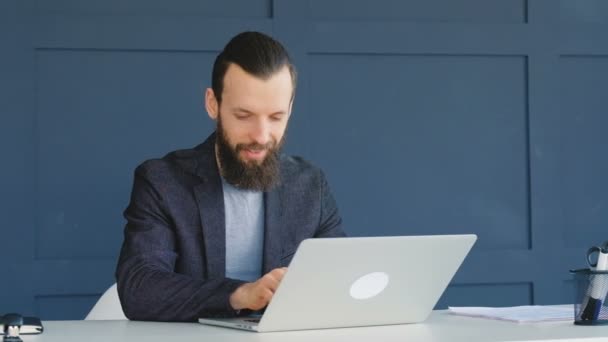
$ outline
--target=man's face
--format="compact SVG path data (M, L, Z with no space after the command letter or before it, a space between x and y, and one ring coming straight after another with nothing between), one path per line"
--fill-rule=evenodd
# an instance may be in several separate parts
M218 104L212 90L208 89L206 95L206 107L211 118L217 121L217 151L222 175L232 184L241 188L257 190L267 190L276 182L278 175L278 153L282 144L291 110L293 89L291 76L286 66L266 80L260 79L247 73L236 64L231 64L226 72L221 104Z

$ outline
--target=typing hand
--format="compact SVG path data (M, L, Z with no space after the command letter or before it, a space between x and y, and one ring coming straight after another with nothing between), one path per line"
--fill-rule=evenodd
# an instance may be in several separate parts
M244 309L259 310L265 307L270 301L288 268L284 267L282 268L277 268L269 272L256 281L251 283L247 283L242 285L233 292L230 297L230 304L234 310Z

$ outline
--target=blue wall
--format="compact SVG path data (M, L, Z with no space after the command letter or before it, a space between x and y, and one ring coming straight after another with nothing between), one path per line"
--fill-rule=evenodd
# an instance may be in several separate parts
M127 204L134 167L143 160L197 144L214 128L203 108L203 91L210 83L211 61L231 36L243 30L267 31L285 43L299 67L300 79L287 149L317 163L326 170L350 235L384 235L476 233L480 239L438 305L503 305L572 303L569 269L583 266L585 250L592 244L608 240L608 159L605 154L608 99L608 6L604 0L424 0L310 0L302 1L260 0L202 1L134 0L81 1L77 0L1 0L0 5L0 226L3 266L0 311L17 311L50 319L81 319L111 283L122 236L122 211Z

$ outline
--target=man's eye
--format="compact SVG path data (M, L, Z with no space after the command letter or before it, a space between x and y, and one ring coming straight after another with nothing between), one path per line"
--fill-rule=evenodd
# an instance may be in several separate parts
M272 116L270 117L271 121L281 121L283 117L284 116Z
M250 115L248 114L235 114L235 117L239 120L244 120L250 117Z

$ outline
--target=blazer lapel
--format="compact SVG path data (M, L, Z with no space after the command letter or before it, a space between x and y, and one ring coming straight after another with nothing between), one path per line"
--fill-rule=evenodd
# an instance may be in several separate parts
M264 237L263 260L263 275L273 269L281 266L282 246L284 242L284 226L282 220L283 209L281 188L280 184L277 188L269 192L266 192L264 197L265 201L265 228Z
M196 174L201 178L202 182L193 188L194 194L197 201L203 233L207 271L207 278L220 278L225 277L225 219L223 195L223 191L215 156L215 134L212 134L201 146L201 153L197 167Z
M202 225L204 243L208 278L220 278L225 276L225 219L221 183L218 185L213 182L208 182L195 186L194 193L198 203L200 217Z

